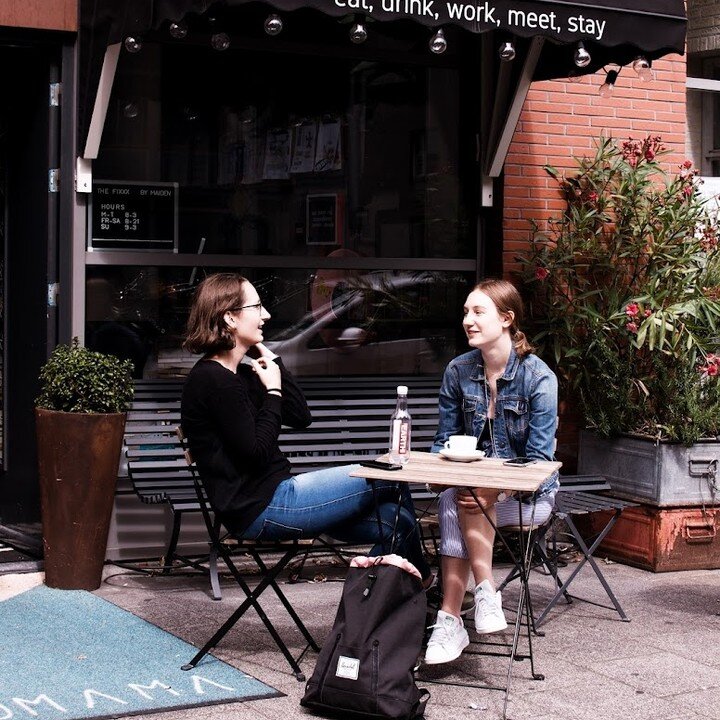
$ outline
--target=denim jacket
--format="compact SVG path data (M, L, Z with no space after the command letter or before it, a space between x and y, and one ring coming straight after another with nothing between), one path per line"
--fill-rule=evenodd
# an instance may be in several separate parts
M523 456L544 460L553 460L557 417L557 379L551 369L537 356L530 354L520 358L512 348L504 373L497 381L497 397L493 427L494 449L489 441L483 447L487 455L508 458ZM474 349L450 361L445 371L439 397L439 424L431 452L439 451L449 436L455 434L481 436L486 423L489 388L486 384L483 360L480 350ZM560 484L555 472L537 491L536 498L555 492Z

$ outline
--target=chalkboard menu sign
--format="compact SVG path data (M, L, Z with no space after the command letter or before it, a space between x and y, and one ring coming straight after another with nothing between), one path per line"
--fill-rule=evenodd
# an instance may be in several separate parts
M115 181L94 181L90 200L88 236L88 250L168 251L177 253L178 249L178 183L142 183Z

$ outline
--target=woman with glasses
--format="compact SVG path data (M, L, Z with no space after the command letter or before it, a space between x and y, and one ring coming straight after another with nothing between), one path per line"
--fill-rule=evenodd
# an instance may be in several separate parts
M372 554L383 552L372 486L365 479L349 476L359 465L338 466L291 477L291 466L277 444L282 424L298 429L310 426L312 419L302 391L281 360L263 344L263 328L270 315L263 305L255 286L239 274L221 273L207 277L197 288L190 314L184 348L203 355L192 369L184 385L181 407L182 427L214 510L231 533L239 538L278 541L327 534L339 540L374 544ZM397 532L398 550L418 568L427 586L433 579L424 558L411 500L408 493L400 510ZM393 485L377 482L375 488L385 541L390 540L397 510L397 491Z

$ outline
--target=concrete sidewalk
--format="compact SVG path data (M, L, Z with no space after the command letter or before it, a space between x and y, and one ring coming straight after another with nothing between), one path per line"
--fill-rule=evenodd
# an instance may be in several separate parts
M558 604L542 627L546 634L534 640L536 671L545 675L544 681L531 680L529 661L515 663L507 716L513 720L584 720L631 718L635 720L686 720L692 718L720 718L720 570L654 574L619 564L602 564L603 571L632 622L622 622L616 612L580 602ZM224 600L215 603L208 595L206 581L199 576L149 577L108 566L104 582L97 594L195 645L200 647L238 604L242 594L229 580L223 582ZM146 716L161 720L228 720L242 717L275 720L312 717L298 705L304 685L296 681L255 614L250 612L216 649L215 655L285 693L286 697L239 704L218 705ZM432 694L426 713L428 720L501 717L503 692L431 684L426 686ZM333 580L283 586L311 631L322 642L330 629L342 589L342 583ZM460 680L472 673L489 683L503 682L507 658L462 658L451 665ZM301 639L277 601L267 595L267 609L295 652L302 650ZM605 604L606 596L591 570L586 566L574 583L573 591ZM42 580L37 575L0 576L0 593L8 593ZM533 571L531 585L536 608L550 597L551 579ZM517 597L517 583L504 594L504 605L510 608ZM315 655L311 653L302 664L309 677L314 666Z

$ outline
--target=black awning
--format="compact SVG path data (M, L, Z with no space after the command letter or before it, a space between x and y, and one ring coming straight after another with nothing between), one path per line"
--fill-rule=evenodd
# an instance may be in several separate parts
M432 28L458 26L471 33L493 32L525 38L541 37L547 40L536 71L536 79L566 77L572 66L572 54L563 48L583 41L593 61L580 72L588 74L609 63L625 65L641 53L651 61L672 52L683 54L685 45L686 17L684 0L659 0L642 4L637 0L469 0L265 0L222 0L218 2L201 0L81 0L81 32L96 45L92 54L97 54L98 46L121 41L126 35L143 34L193 13L199 15L215 8L249 6L263 6L288 13L310 8L337 18L356 15L383 22L410 21Z
M641 54L651 61L667 54L684 52L686 27L685 0L659 0L642 4L637 0L453 0L264 0L123 0L80 0L81 27L80 38L80 110L79 129L81 145L96 92L103 56L108 45L120 42L129 35L145 35L184 18L244 7L262 12L288 13L314 11L340 19L357 16L384 23L417 24L431 28L457 26L468 34L497 35L499 39L515 39L519 50L514 66L522 60L521 49L527 47L531 38L544 39L532 76L535 80L567 77L571 74L591 73L608 64L626 65ZM573 59L577 44L581 40L592 58L584 68L577 68Z
M686 19L684 0L659 0L639 6L638 0L473 0L293 0L268 0L265 4L281 12L290 12L300 9L311 8L336 17L357 14L380 21L408 20L432 27L455 25L475 33L501 31L524 37L542 36L554 42L570 43L582 40L608 48L629 45L649 56L657 57L670 52L684 53ZM227 0L219 3L197 0L131 0L120 3L115 0L93 0L82 3L84 24L107 24L111 27L112 41L119 41L125 34L160 27L164 22L182 19L188 13L201 14L216 5L231 7L254 3L258 0Z
M500 31L524 37L542 36L557 43L589 42L607 48L631 46L652 59L671 52L684 53L686 17L684 0L659 0L641 5L637 0L472 0L312 0L268 0L265 4L283 13L305 8L312 8L335 17L356 14L380 21L409 20L430 27L456 25L474 33ZM189 12L202 13L213 4L203 0L156 0L154 5L147 0L119 4L110 0L108 4L115 7L114 13L129 19L128 6L137 5L135 15L143 22L159 27L163 22L180 19ZM243 5L257 0L227 0L223 3L229 7Z

